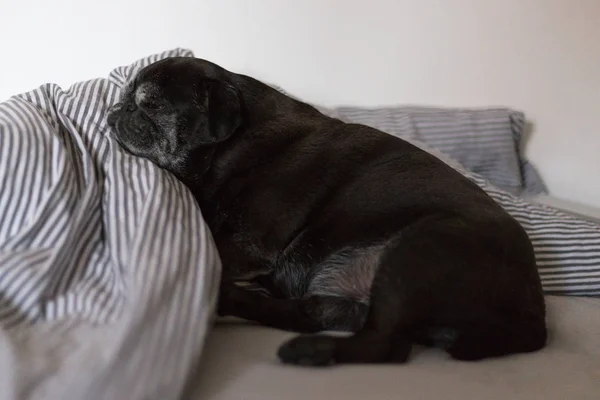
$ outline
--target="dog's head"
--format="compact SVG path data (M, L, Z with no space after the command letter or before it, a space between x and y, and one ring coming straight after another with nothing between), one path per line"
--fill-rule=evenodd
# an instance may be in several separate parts
M107 120L113 135L120 145L134 155L146 158L163 168L175 172L196 153L204 149L208 151L216 145L228 139L242 124L242 111L241 96L231 82L228 72L217 66L204 60L189 58L169 58L150 65L140 71L133 80L124 89L120 102L111 108Z

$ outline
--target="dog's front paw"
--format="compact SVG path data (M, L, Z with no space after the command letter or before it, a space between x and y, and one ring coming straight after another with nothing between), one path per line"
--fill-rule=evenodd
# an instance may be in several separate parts
M236 316L237 312L244 301L245 289L241 288L233 283L222 283L219 290L217 309L217 314L222 317L229 316Z
M327 366L335 363L336 339L330 336L312 335L304 335L296 337L281 345L278 351L278 357L283 363L307 366Z

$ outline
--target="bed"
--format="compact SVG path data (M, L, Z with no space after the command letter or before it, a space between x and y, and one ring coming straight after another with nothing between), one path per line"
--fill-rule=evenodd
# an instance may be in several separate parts
M215 321L214 311L221 266L219 256L195 200L180 182L148 161L130 155L116 144L106 123L106 110L117 101L121 89L142 67L165 57L194 55L187 49L172 49L114 69L107 77L77 83L65 89L50 83L0 104L0 359L1 399L189 399L370 398L531 398L534 394L551 398L598 398L600 377L600 227L595 210L572 210L551 197L535 168L520 153L525 114L508 108L450 109L411 106L368 109L353 107L320 108L325 113L345 120L369 125L411 141L440 158L482 187L523 225L533 242L549 307L550 345L540 353L472 364L453 363L437 351L417 349L413 362L404 366L359 366L312 370L279 366L274 357L276 348L289 334L242 322Z

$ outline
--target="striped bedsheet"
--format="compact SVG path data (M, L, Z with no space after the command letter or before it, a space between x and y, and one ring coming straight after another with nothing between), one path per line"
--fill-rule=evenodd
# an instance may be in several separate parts
M107 135L106 111L117 100L121 86L142 67L165 57L193 55L189 50L174 49L113 70L107 78L80 82L65 90L50 83L0 104L0 327L0 376L4 379L0 399L177 399L185 387L187 378L199 357L213 316L221 264L212 239L192 196L176 179L147 161L127 154ZM465 170L450 158L446 161L478 183L523 224L534 242L546 293L559 294L600 295L600 227L549 207L534 205L488 184L484 179ZM352 114L354 122L374 121L370 110ZM392 125L387 132L400 135ZM442 158L446 155L427 149Z

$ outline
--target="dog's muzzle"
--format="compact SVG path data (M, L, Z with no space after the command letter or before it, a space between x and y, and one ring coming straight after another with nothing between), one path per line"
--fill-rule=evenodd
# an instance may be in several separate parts
M116 124L119 117L119 113L120 113L123 107L123 103L116 103L116 104L109 108L107 116L107 124L108 124L110 128L114 130L116 128Z

